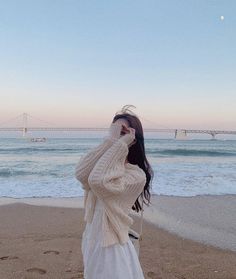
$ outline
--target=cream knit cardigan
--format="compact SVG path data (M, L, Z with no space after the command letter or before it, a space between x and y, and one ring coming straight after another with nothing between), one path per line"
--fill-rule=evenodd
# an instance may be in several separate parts
M134 136L130 134L125 135L120 137L121 124L112 123L110 129L110 135L97 147L81 158L76 167L75 174L76 178L80 181L85 192L84 200L85 214L85 221L91 223L93 217L97 197L104 203L104 211L102 216L103 238L102 246L105 247L117 243L124 244L129 240L128 231L133 221L129 214L134 203L138 196L142 193L146 180L146 176L143 170L136 165L125 163L126 158L128 154L128 145L134 140Z

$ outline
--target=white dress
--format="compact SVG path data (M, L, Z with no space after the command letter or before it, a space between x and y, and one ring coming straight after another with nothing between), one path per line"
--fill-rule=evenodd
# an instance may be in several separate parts
M123 245L119 244L115 244L107 247L102 247L102 221L103 205L101 200L97 199L93 218L92 223L87 223L82 238L82 250L84 266L84 279L144 279L143 272L135 249L131 240Z

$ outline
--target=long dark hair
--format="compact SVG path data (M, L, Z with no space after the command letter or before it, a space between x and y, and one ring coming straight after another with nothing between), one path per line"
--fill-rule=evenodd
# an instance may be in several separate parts
M150 204L150 199L151 195L150 193L151 183L153 176L153 171L146 157L145 150L144 139L144 135L142 126L141 122L137 116L133 114L131 114L127 112L123 112L116 114L112 121L113 123L117 120L120 119L124 119L128 122L130 127L135 129L135 135L136 141L133 145L129 147L128 159L129 163L137 165L145 172L146 176L146 183L144 187L143 191L140 195L136 200L133 206L132 205L132 209L138 212L142 209L139 199L140 196L145 204L148 205Z

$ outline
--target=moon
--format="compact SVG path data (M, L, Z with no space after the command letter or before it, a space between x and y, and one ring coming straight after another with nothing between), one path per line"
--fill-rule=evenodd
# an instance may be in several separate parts
M224 15L220 16L220 20L223 21L224 20L224 16L222 16Z

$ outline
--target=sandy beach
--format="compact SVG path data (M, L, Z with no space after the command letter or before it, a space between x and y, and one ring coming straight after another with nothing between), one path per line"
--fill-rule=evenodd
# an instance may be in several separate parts
M234 250L235 225L234 220L235 196L203 197L183 198L159 196L153 198L151 207L145 210L144 235L141 243L140 260L146 278L161 279L204 279L208 278L217 279L236 279L236 254ZM81 251L81 237L85 225L83 221L83 202L81 198L49 199L14 199L0 198L0 279L31 279L35 278L66 279L83 278L83 265ZM134 216L135 221L134 228L138 227L138 217ZM208 233L211 233L214 243L209 243L210 237ZM212 246L214 244L228 249L222 249ZM223 233L225 237L221 240ZM187 238L197 239L195 241ZM218 239L220 244L216 243Z

